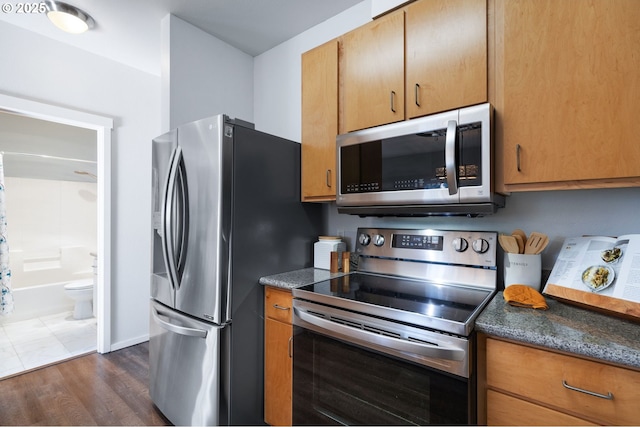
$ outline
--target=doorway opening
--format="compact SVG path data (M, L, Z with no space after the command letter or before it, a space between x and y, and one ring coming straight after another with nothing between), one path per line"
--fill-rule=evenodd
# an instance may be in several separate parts
M111 349L111 332L110 328L111 298L111 288L110 284L111 274L111 159L111 131L113 127L113 119L86 113L79 111L0 94L0 111L27 118L32 118L46 121L95 131L95 144L96 150L95 173L84 168L78 168L79 173L75 173L89 178L93 175L96 181L96 238L95 255L96 273L95 277L96 299L95 313L97 334L96 351L100 353L108 353Z

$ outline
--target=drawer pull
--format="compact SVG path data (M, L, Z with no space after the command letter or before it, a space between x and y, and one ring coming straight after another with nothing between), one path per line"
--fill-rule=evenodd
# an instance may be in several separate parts
M579 392L587 394L596 397L609 400L613 400L614 395L610 392L609 391L606 395L594 392L579 388L571 386L565 380L561 380L564 387L570 390Z
M290 307L286 307L278 305L279 304L274 304L273 307L280 310L284 310L286 311L290 310Z

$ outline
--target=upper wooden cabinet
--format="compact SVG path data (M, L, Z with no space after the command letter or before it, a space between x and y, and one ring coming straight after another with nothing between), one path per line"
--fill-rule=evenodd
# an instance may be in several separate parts
M302 55L302 168L302 201L326 201L335 200L336 194L335 186L336 178L336 137L338 133L338 40L333 40L307 52Z
M640 186L640 145L635 124L640 107L640 56L637 52L640 45L640 8L637 0L495 0L495 84L492 100L496 113L496 140L503 153L504 189L508 191L568 188Z
M413 3L406 8L406 118L413 118L475 104L487 102L487 7L486 0L424 0Z
M340 62L341 72L341 95L343 122L340 129L342 133L397 121L404 120L404 11L400 10L375 20L342 36L342 46Z
M343 36L340 63L342 114L341 133L371 127L480 103L487 101L487 9L486 0L420 0L404 8L377 19Z

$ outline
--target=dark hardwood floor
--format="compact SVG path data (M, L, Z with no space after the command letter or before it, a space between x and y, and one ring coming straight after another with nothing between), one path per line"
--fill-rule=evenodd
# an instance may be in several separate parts
M0 425L48 425L52 426L69 425L171 425L154 406L149 396L148 342L102 355L94 353L0 381Z

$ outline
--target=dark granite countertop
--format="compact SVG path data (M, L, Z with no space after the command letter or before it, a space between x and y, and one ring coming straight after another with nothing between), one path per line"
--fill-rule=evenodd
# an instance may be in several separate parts
M475 329L488 335L503 338L550 349L601 360L620 365L640 369L640 324L560 302L550 298L546 298L549 310L537 310L511 306L504 301L502 292L498 292L476 320ZM311 268L306 268L289 272L263 277L259 280L259 284L287 289L292 289L343 275L345 273L332 273L327 270Z
M557 301L546 297L549 310L536 310L511 306L505 302L502 292L498 292L476 320L475 326L476 330L492 336L504 338L559 351L580 355L634 368L640 370L640 324Z
M259 283L265 285L288 289L292 289L314 283L345 275L345 273L332 273L328 270L312 268L307 268L293 271L264 277L260 278Z

